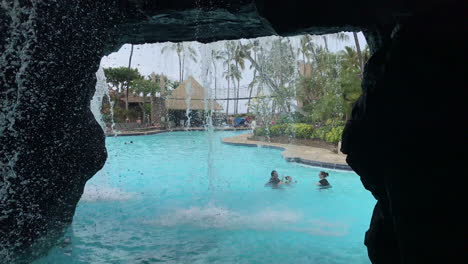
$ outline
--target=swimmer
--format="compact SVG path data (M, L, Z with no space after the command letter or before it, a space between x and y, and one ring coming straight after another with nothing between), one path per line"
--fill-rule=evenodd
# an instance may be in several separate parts
M321 171L319 174L320 181L316 184L319 186L324 187L329 187L330 185L330 184L325 178L329 176L329 174L327 172Z
M283 183L288 184L297 183L297 181L294 181L294 183L291 176L286 176L285 178L285 182Z
M266 186L277 186L282 184L283 182L279 179L278 174L276 170L274 170L271 172L271 176L269 180L265 185Z

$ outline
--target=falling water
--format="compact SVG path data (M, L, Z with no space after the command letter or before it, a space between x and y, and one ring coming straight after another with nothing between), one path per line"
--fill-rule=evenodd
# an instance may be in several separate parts
M187 130L190 128L191 122L190 111L191 113L190 107L191 107L190 103L191 103L192 83L189 81L187 81L185 85L186 92L186 96L185 100L186 104L186 113L187 121L185 127L186 131Z
M102 106L104 97L107 96L110 104L111 128L111 132L115 132L114 114L113 110L114 106L114 102L111 99L105 74L103 69L101 65L96 73L97 82L96 83L95 93L91 101L91 110L96 120L100 125L104 132L107 133L107 124L103 118L102 111Z
M202 85L205 89L204 90L204 101L205 123L205 128L207 132L208 150L207 161L209 185L210 190L213 190L214 181L214 177L215 177L213 164L214 160L213 146L214 134L213 119L214 103L211 92L211 81L212 77L211 62L212 45L203 44L200 45L201 65L201 77Z
M211 81L213 77L213 73L211 68L212 62L212 55L213 47L219 43L213 43L211 44L203 44L199 45L199 51L201 59L201 81L204 88L204 96L203 94L204 106L205 122L204 126L207 133L208 150L207 159L207 167L208 169L207 174L209 182L209 188L212 195L214 188L214 182L215 178L214 167L214 148L213 150L214 133L213 122L214 102L211 91ZM199 21L202 13L199 0L196 4L198 8L196 16L196 20ZM200 27L198 22L195 30L196 38L197 39L200 33ZM210 30L212 34L213 32L214 28L210 25Z

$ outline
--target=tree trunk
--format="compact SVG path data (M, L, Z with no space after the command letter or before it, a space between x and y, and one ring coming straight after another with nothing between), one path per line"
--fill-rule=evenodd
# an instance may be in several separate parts
M182 83L182 63L181 59L180 54L178 54L179 66L179 83Z
M229 76L227 80L228 82L227 97L227 101L226 114L226 118L228 118L229 112L230 92L230 85Z
M236 107L236 113L239 113L239 106L240 90L240 79L238 79L237 82L238 83L237 86L237 95L236 102L237 100Z
M247 113L251 112L250 111L250 103L251 99L254 86L255 85L251 85L249 93L249 96L247 106ZM254 76L252 81L253 83L256 77L256 71L254 68L254 72L253 76Z
M356 49L359 62L361 72L360 76L362 80L363 77L364 64L361 51L359 42L358 37L356 32L353 32L353 36L355 41Z
M234 114L237 114L238 112L238 91L237 92L236 89L236 85L234 80L233 78L234 94L235 98L234 99ZM239 72L237 60L235 63L236 71ZM237 86L237 90L238 90L238 87L240 86Z
M327 39L326 35L325 37L324 35L323 37L325 48L326 51L329 52L328 44Z
M213 62L214 74L214 99L218 98L217 97L217 70L215 62Z
M127 81L126 88L126 99L125 103L126 115L126 121L127 123L129 119L128 116L129 102L128 104L129 94L129 81ZM131 44L131 49L129 59L128 69L131 69L131 65L133 53L133 44Z
M181 83L182 83L184 79L185 63L185 55L183 52L182 57L182 63L181 78Z

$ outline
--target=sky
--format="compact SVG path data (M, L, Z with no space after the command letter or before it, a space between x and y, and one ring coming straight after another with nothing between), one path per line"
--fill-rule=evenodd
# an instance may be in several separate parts
M135 45L133 54L131 67L138 69L141 74L146 76L152 73L163 74L167 76L172 80L178 80L179 72L178 58L176 52L169 49L162 53L161 51L164 47L173 44L169 42L151 44ZM186 59L186 64L184 68L184 79L191 75L205 87L210 87L212 99L214 96L214 69L210 59L211 50L219 50L223 49L225 40L212 43L204 44L196 42L185 42L198 52L198 60L196 63ZM118 51L102 58L101 64L102 68L128 66L131 45L125 44ZM217 89L215 98L227 98L227 81L221 76L224 71L222 61L216 62ZM240 82L240 97L248 97L248 86L253 78L253 71L250 67L250 63L246 61L245 69L242 73L242 78ZM329 51L336 52L347 46L355 47L353 36L351 32L344 32L349 36L349 40L341 42L328 36ZM247 100L239 100L239 113L245 113L247 110ZM296 49L299 45L300 36L296 36L289 38L293 47ZM277 38L277 36L258 38L263 45L268 45L273 38ZM358 37L362 50L366 44L366 41L362 33L358 33ZM323 46L324 42L321 36L317 36L315 43ZM226 105L226 101L218 101L225 109ZM233 114L233 107L231 102L229 112ZM248 40L242 39L241 42L247 42Z

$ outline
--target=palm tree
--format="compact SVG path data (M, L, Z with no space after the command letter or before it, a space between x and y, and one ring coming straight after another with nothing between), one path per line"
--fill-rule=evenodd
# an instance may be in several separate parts
M361 71L361 76L360 74L361 80L363 77L364 63L361 51L359 42L358 37L356 32L353 32L353 35L356 47L356 50L358 58Z
M254 86L258 83L257 76L257 70L251 63L250 68L251 70L253 67L253 78L250 84L249 85L249 94L247 106L247 113L249 113L250 109L250 104L253 90ZM259 50L259 41L257 40L252 41L254 42L250 41L248 45L247 43L245 50L244 48L244 52L248 52L252 51L253 53L253 58L256 62L257 60L257 54ZM244 54L245 58L246 54Z
M262 83L261 84L265 83L269 87L270 87L273 93L278 94L282 94L282 91L284 83L281 83L280 76L272 76L266 72L268 67L264 68L263 65L271 58L267 58L267 55L263 54L256 59L255 60L247 50L248 46L243 46L244 52L245 57L257 71L259 75L260 79ZM290 104L295 110L304 115L308 115L305 111L295 103L291 102ZM288 47L286 52L291 51L291 47ZM277 44L281 45L281 39ZM271 50L268 55L269 57L271 54ZM281 71L276 72L279 74ZM271 63L267 63L271 66ZM282 73L283 75L286 73ZM259 49L262 50L262 48Z
M225 44L225 50L221 51L219 55L222 60L223 58L223 65L226 69L226 70L223 74L227 82L227 99L226 115L227 117L229 113L230 95L230 82L232 79L232 75L233 65L231 65L232 58L235 45L233 41L226 41Z
M314 44L311 36L307 34L305 35L303 35L300 39L300 44L298 49L298 53L302 55L302 59L303 63L302 68L303 66L303 71L305 72L306 63L307 65L312 55L312 49Z
M242 49L240 41L237 41L237 42L234 48L233 53L232 59L234 63L235 67L235 71L232 72L232 76L233 80L237 80L237 92L235 92L236 97L235 100L235 104L234 113L237 114L238 112L239 97L240 91L240 80L242 77L242 71L240 71L245 69L245 65L244 60L245 56L243 53L243 49Z
M152 112L154 107L154 96L156 96L156 93L161 92L161 85L163 82L159 81L166 76L160 76L153 73L146 79L143 77L133 82L133 89L136 94L142 96L142 100L139 104L143 114L143 123L147 123L145 121L148 111L146 107L146 98L149 94L150 98L150 106L151 106L149 111ZM153 122L156 120L152 120Z
M126 95L125 108L128 113L128 109L129 103L128 105L129 91L129 82L127 82L126 93ZM131 69L131 65L133 53L133 44L131 44L131 48L130 53L128 67L129 71ZM128 114L127 112L126 121L128 121Z
M169 50L175 51L178 57L179 69L179 82L182 83L184 74L186 56L188 56L192 61L197 62L197 54L195 50L189 45L186 46L183 42L179 42L181 43L175 43L171 45L166 46L161 50L161 54Z
M223 53L219 50L212 50L211 55L214 72L214 97L216 100L217 96L217 61L223 59L222 54Z
M344 41L348 41L349 40L349 36L346 34L342 32L338 32L340 33L328 34L330 35L324 35L322 36L324 41L325 50L328 52L329 52L327 37L329 37L333 39L335 39L342 42Z

